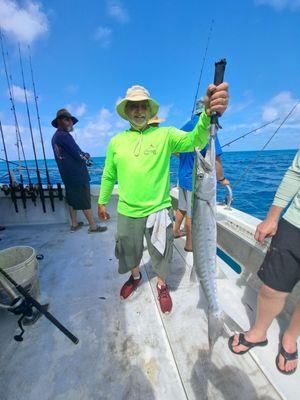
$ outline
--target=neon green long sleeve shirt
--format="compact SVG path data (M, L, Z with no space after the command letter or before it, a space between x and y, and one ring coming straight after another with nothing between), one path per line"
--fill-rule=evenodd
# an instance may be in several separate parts
M210 119L203 111L193 131L187 133L172 127L151 127L142 132L129 130L120 133L113 137L108 146L102 178L98 204L107 204L111 195L115 182L118 181L118 192L119 196L118 207L118 212L124 215L137 218L145 217L159 210L171 206L170 191L170 158L172 153L193 151L194 147L202 148L207 144Z
M279 187L278 188L274 198L273 205L280 206L278 207L284 208L290 203L289 207L283 216L283 218L295 226L300 229L300 149L296 155L291 166L289 167L284 176Z

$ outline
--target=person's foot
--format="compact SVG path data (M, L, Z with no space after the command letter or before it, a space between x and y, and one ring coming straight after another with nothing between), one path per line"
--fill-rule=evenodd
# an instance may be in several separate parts
M281 371L279 372L281 372L289 374L293 373L296 370L298 362L297 354L297 344L294 338L291 338L286 332L283 336L281 344L281 350L278 355L276 361L277 368ZM290 360L288 358L295 358ZM294 357L289 357L289 356L293 356ZM285 355L286 357L283 356Z
M192 246L192 242L189 238L189 241L187 237L184 249L186 252L191 252L193 251Z
M120 293L121 298L126 299L133 294L141 282L142 280L142 274L140 272L140 274L138 279L135 279L131 273L130 277L125 283L122 287Z
M90 234L93 233L104 232L108 229L107 228L106 226L97 226L92 228L91 226L88 230L89 235Z
M166 284L162 285L157 285L158 298L160 305L161 311L164 313L170 313L172 309L172 301L171 297L169 293L168 287Z
M247 342L255 344L256 343L260 343L266 341L266 335L260 334L254 332L250 331L244 333L244 338ZM233 352L237 354L248 351L250 347L242 344L239 344L240 340L240 333L236 333L232 342L232 348Z
M78 230L79 229L84 225L83 222L78 222L77 225L71 225L70 230L72 232L74 232Z
M193 249L191 248L187 248L189 247L185 246L184 249L186 252L193 252Z

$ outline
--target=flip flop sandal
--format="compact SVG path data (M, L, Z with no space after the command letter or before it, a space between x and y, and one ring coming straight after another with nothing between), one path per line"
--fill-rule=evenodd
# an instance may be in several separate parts
M233 347L234 335L229 338L228 343L229 348L234 354L238 355L242 355L246 353L251 349L257 346L263 347L267 345L268 344L268 340L267 339L264 341L254 343L252 342L248 342L245 338L245 337L244 333L239 333L239 338L238 343L235 347L239 345L242 345L249 348L245 350L240 352L235 352L233 349Z
M84 224L83 222L78 222L77 226L72 226L71 225L70 230L72 233L76 231L81 228Z
M285 367L287 362L289 361L298 360L298 353L297 349L294 353L289 353L283 348L282 343L280 349L280 350L276 358L276 366L279 372L283 373L281 374L290 375L296 372L297 366L293 370L287 371L283 370L279 368L279 356L282 355L284 359L284 367Z
M96 233L101 232L103 232L107 230L107 227L105 226L98 226L96 227L98 228L94 229L89 228L88 230L88 234Z

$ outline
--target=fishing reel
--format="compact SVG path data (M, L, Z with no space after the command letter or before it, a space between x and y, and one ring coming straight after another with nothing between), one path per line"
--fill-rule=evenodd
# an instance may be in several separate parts
M11 190L9 186L7 185L3 185L2 184L1 189L4 193L7 197L9 195Z
M28 326L33 324L39 319L42 314L37 310L33 310L33 306L32 306L31 302L24 298L18 297L13 300L12 304L8 307L8 311L16 315L22 315L18 320L18 325L21 331L20 334L14 336L14 339L19 342L23 341L23 336L25 331L23 326ZM47 311L49 304L42 305L45 309Z

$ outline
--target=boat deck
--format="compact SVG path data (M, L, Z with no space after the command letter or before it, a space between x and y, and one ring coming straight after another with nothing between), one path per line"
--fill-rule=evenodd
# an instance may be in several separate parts
M156 298L155 285L148 254L145 249L142 269L144 280L138 291L128 301L121 301L119 291L125 277L117 273L117 261L114 257L114 235L116 228L116 218L113 212L107 233L88 235L86 226L71 235L66 224L31 225L10 227L2 233L1 249L16 245L30 245L45 256L40 263L41 302L50 302L50 311L80 339L79 344L74 345L44 317L32 326L26 328L23 343L18 343L12 339L17 330L17 317L0 309L0 376L1 400L25 400L66 400L93 399L98 400L207 399L261 399L298 398L295 390L299 381L299 370L294 377L282 377L276 370L273 360L274 379L286 379L286 386L292 385L293 390L284 394L280 386L275 389L266 376L263 365L254 352L240 357L234 355L227 349L227 338L220 338L216 344L211 358L208 351L205 302L197 282L191 279L192 254L183 252L183 239L175 242L171 276L168 282L171 289L174 306L172 314L161 315ZM239 323L245 329L249 320L245 307L241 300L240 288L224 275L218 282L221 301L229 314L238 315ZM221 269L228 268L222 260L217 259ZM261 349L267 358L271 356L266 349Z

